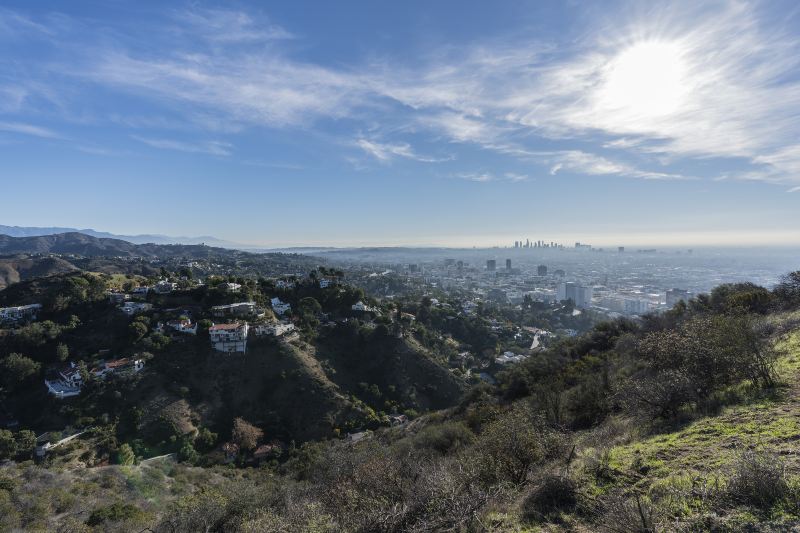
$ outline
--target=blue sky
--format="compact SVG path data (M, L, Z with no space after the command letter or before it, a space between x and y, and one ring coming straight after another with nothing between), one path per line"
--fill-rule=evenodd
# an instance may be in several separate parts
M257 2L11 2L0 7L0 224L85 227L125 234L211 235L238 242L267 245L496 245L522 238L590 242L600 245L800 244L800 8L793 2L595 2Z

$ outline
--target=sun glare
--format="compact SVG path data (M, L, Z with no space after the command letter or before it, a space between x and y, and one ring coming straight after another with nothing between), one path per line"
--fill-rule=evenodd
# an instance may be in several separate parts
M680 106L687 91L686 67L681 48L676 43L653 41L647 41L635 44L620 52L609 64L600 97L604 107L641 116L655 117L675 112Z

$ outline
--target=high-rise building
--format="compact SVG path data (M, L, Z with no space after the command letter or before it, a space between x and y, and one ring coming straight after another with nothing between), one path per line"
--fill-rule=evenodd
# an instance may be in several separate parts
M486 269L489 271L495 271L496 269L496 260L492 259L486 261Z
M511 259L506 259L506 270L508 270L510 271L512 267Z
M618 249L618 253L624 253L625 249L625 247L623 246L619 246Z
M546 265L539 265L537 268L537 274L540 276L546 276L547 274L547 270L548 270Z
M592 288L590 287L583 286L573 282L563 282L558 284L557 289L557 301L573 300L572 301L577 308L587 308L591 306L592 292Z

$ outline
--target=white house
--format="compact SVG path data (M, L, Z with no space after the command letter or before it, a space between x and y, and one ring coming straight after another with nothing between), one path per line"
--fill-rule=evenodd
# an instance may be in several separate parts
M129 316L131 316L145 312L152 309L153 305L149 303L127 301L121 306L119 308L122 312Z
M283 302L277 297L271 299L271 305L274 312L279 315L283 315L291 310L291 305L287 303Z
M77 396L80 394L83 381L78 367L74 362L70 362L69 364L57 371L56 375L51 379L45 379L44 381L49 393L59 399Z
M42 307L42 305L37 303L38 304L32 304L14 307L0 308L0 322L5 321L15 322L25 320L35 320L39 311Z
M245 353L249 327L247 323L243 323L221 324L212 326L209 330L209 334L210 340L214 349L221 352L231 353L238 352Z
M256 336L273 336L277 337L282 336L295 330L294 324L290 323L279 323L262 324L253 327Z
M527 358L527 356L520 354L516 354L510 351L506 351L495 359L495 362L499 364L519 363Z
M223 291L231 293L240 292L242 285L237 283L230 282L226 282L219 285L218 284L218 288Z
M211 312L215 317L238 316L252 316L259 317L264 315L264 311L256 306L255 301L251 301L247 302L241 302L232 304L215 306L211 308Z
M196 335L197 331L197 323L192 323L192 321L188 319L181 320L174 320L168 321L166 325L176 331L182 333Z
M362 312L373 312L377 311L377 309L373 307L368 306L361 301L356 302L358 303L352 305L351 308L353 311Z
M109 375L114 374L121 375L137 373L143 369L144 365L144 361L140 359L121 358L113 360L100 362L102 363L90 371L96 378L104 379Z

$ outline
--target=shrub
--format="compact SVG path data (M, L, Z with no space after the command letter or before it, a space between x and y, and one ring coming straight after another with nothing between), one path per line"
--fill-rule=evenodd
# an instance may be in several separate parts
M747 451L740 457L735 466L734 472L728 484L727 492L732 501L739 504L751 506L763 510L767 510L788 496L790 488L785 475L785 464L777 457L766 452Z
M414 446L418 449L431 449L443 455L449 454L470 444L474 439L474 435L463 423L455 422L450 422L438 425L432 425L424 428L414 437Z
M489 485L507 482L517 485L525 483L529 473L534 466L563 452L564 438L545 425L541 416L535 414L529 404L520 403L488 424L481 434L474 448L482 480Z
M626 496L620 493L613 493L608 495L601 500L598 516L598 520L605 530L617 532L636 533L655 533L659 530L656 525L656 509L649 500L638 495Z
M136 461L136 457L134 452L130 445L124 442L119 448L116 459L118 464L125 466L133 465Z
M570 477L551 474L545 477L524 500L522 511L523 517L528 521L534 522L547 521L558 521L561 512L572 512L578 504L577 485Z
M111 505L97 508L92 512L86 523L91 526L96 526L110 522L118 522L143 519L144 513L139 508L133 505L121 502L116 502Z

